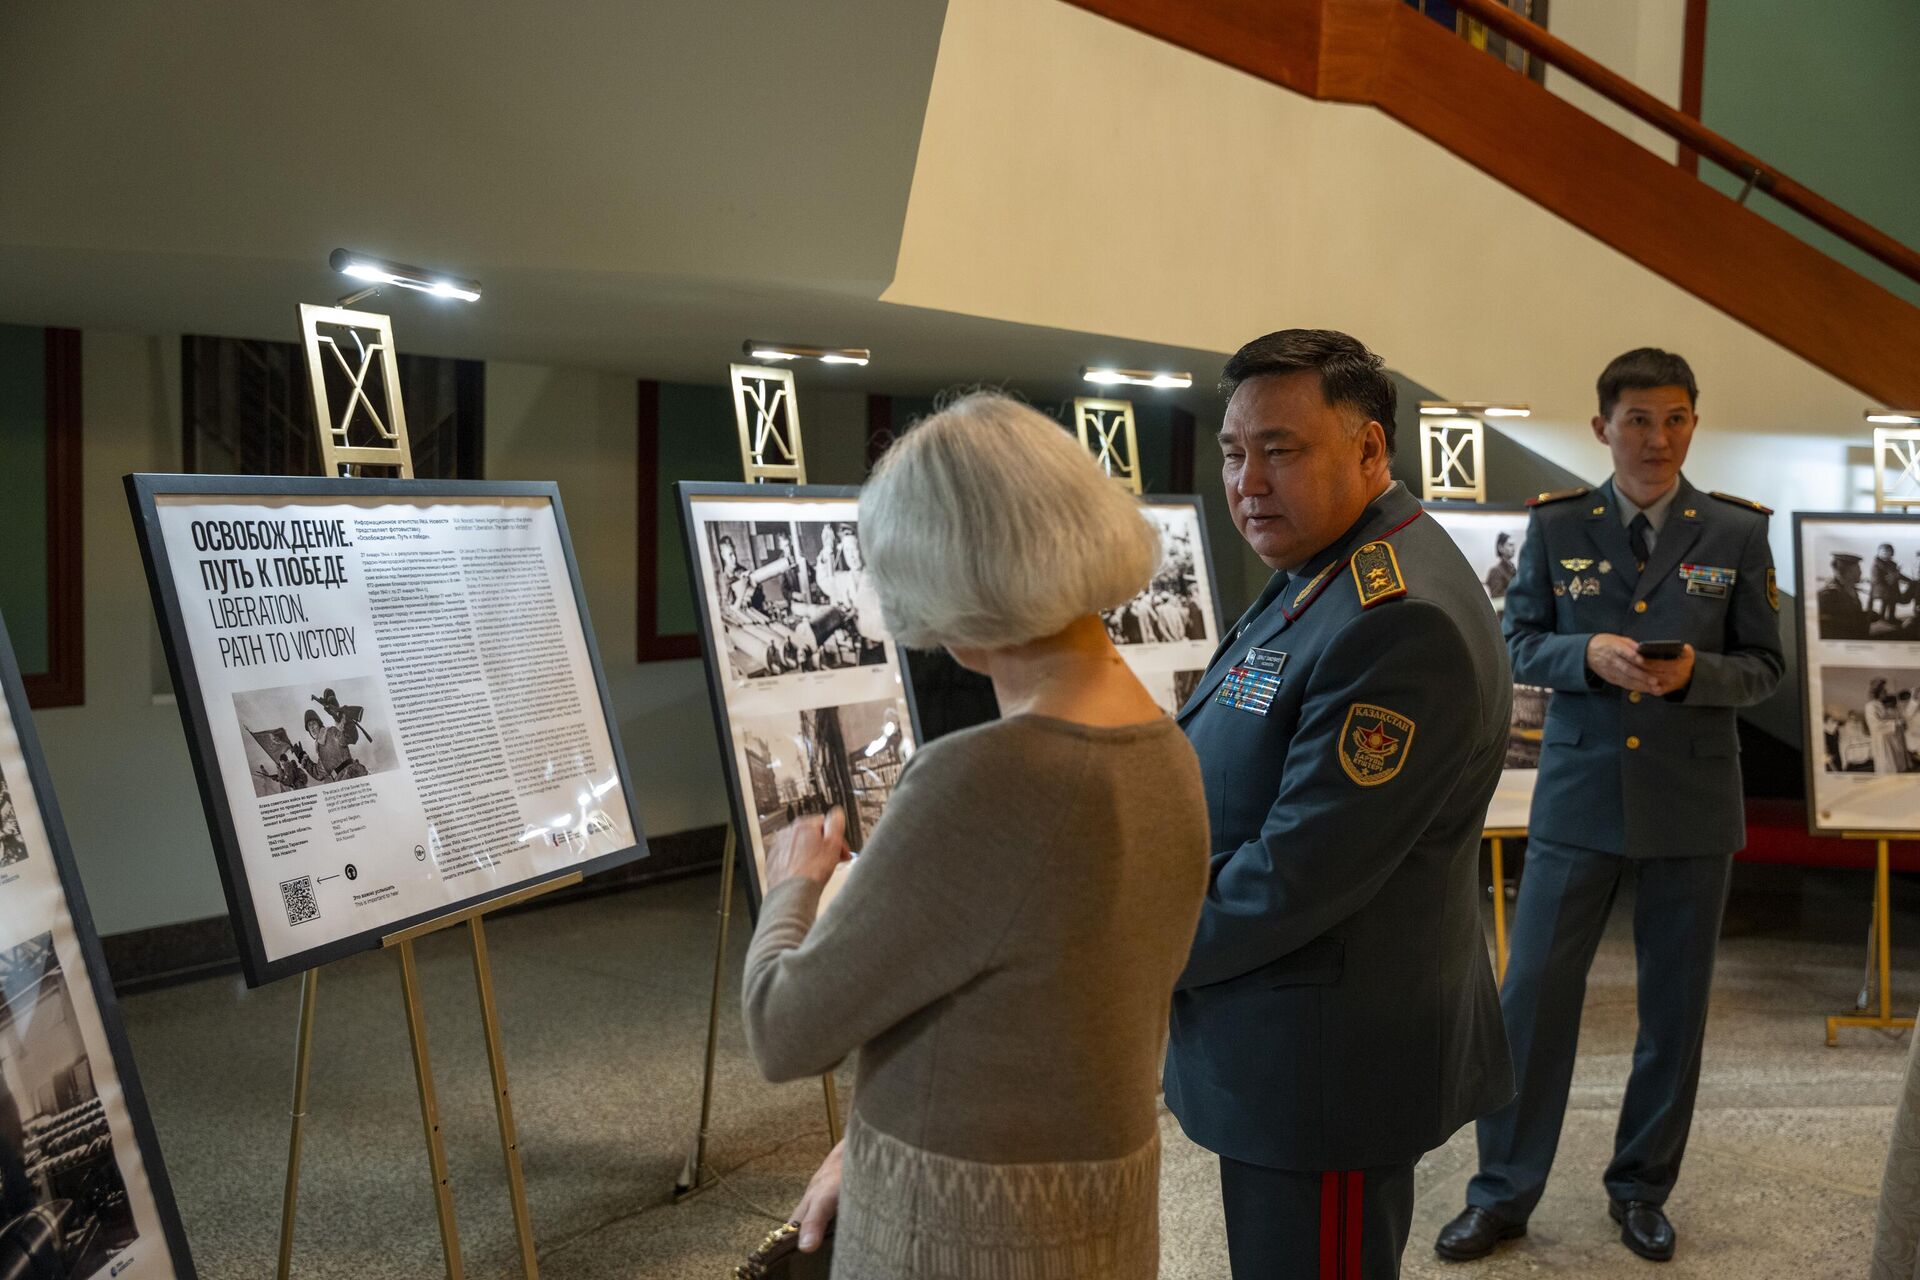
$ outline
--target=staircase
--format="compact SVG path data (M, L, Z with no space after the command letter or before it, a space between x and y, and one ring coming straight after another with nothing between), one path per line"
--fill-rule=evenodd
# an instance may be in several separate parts
M1920 310L1519 73L1397 0L1066 0L1074 5L1314 99L1373 106L1565 220L1889 408L1920 406ZM1920 254L1862 222L1491 0L1457 0L1457 7L1671 135L1685 146L1918 281Z

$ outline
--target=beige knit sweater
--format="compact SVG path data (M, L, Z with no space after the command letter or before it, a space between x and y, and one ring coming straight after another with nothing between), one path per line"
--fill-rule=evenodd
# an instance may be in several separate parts
M953 735L923 749L911 764L833 906L816 925L817 885L789 879L767 895L747 962L742 999L750 1048L769 1079L817 1075L860 1049L835 1256L836 1278L1050 1280L1087 1275L1152 1277L1158 1265L1156 1092L1172 983L1186 961L1208 873L1208 829L1197 759L1172 720L1108 729L1024 715Z

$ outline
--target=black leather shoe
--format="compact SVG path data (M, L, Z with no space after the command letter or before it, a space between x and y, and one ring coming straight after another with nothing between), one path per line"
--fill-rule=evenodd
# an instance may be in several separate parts
M1435 1251L1441 1258L1453 1261L1467 1261L1481 1258L1492 1252L1499 1242L1524 1236L1528 1232L1525 1224L1504 1224L1480 1206L1469 1206L1442 1228L1435 1242Z
M1609 1209L1611 1218L1621 1225L1621 1242L1639 1257L1658 1262L1670 1260L1675 1252L1676 1235L1661 1206L1641 1201L1621 1201L1609 1199Z

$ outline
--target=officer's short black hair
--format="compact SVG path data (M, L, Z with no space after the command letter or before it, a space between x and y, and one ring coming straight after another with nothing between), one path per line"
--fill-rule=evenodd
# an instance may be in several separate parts
M1613 359L1600 374L1597 384L1600 417L1610 418L1623 390L1679 386L1687 392L1690 406L1697 409L1698 389L1694 375L1686 360L1680 355L1656 348L1649 347L1631 350Z
M1287 329L1267 334L1244 345L1225 365L1219 384L1220 394L1229 398L1242 383L1254 377L1312 370L1319 374L1324 398L1329 407L1352 409L1383 426L1388 456L1394 453L1397 391L1380 358L1358 340L1342 332L1322 329Z

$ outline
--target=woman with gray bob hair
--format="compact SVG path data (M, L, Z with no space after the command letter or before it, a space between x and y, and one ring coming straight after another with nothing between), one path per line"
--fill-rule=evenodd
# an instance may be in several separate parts
M794 822L768 850L760 921L747 960L742 1002L749 1046L769 1080L817 1076L858 1050L857 1082L846 1136L812 1181L793 1218L805 1251L836 1221L835 1280L1116 1277L1144 1280L1158 1273L1158 1146L1155 1094L1173 983L1187 959L1207 879L1210 843L1198 762L1180 729L1160 711L1116 651L1099 613L1131 599L1160 563L1159 536L1134 503L1057 424L1004 395L972 394L909 429L883 462L861 498L859 535L886 624L901 644L946 647L961 664L991 677L1003 718L929 743L911 761L830 910L815 920L822 888L848 850L841 813Z
M1148 584L1161 558L1159 534L1124 490L1104 474L1082 447L1053 421L1004 395L974 392L910 430L883 461L860 498L860 533L887 627L898 642L917 649L946 645L996 650L1060 632L1077 618L1123 604Z

